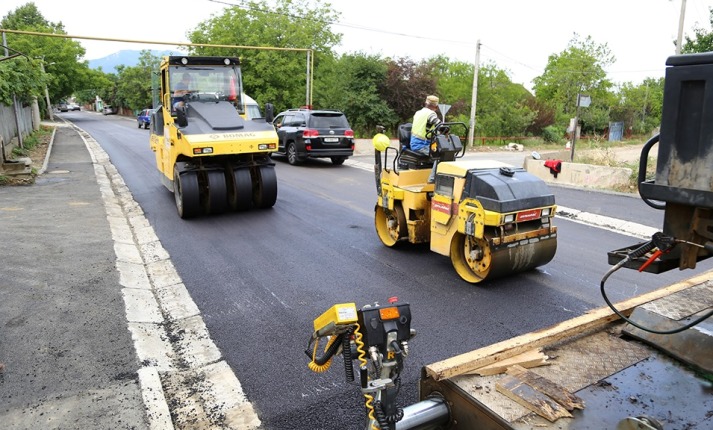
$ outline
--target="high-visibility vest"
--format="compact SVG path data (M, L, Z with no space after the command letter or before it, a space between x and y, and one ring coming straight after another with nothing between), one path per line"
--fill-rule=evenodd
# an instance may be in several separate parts
M411 131L412 135L424 140L427 138L425 137L429 118L432 114L436 113L429 108L425 107L415 113L412 125Z

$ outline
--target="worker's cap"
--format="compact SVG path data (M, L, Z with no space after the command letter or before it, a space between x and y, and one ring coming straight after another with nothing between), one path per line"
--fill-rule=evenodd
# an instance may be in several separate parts
M429 95L426 99L426 104L429 106L438 106L439 102L439 98L433 95Z

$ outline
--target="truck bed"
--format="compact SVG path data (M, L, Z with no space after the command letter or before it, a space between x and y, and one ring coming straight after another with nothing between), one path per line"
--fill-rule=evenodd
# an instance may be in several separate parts
M619 422L628 417L653 417L667 429L713 429L713 322L710 318L697 326L675 335L651 335L624 322L607 306L547 329L523 335L427 366L423 370L420 389L422 400L438 391L451 405L451 429L616 429ZM709 311L713 305L713 272L708 272L682 282L615 305L625 315L644 326L664 330L678 327ZM522 358L523 370L530 376L560 389L583 403L583 409L565 407L551 415L553 409L564 405L551 403L551 397L532 391L512 367L505 365L502 370L513 374L502 373L489 375L484 366L495 366L507 359L518 363L518 357L530 357L535 350L548 358L534 368L532 362Z

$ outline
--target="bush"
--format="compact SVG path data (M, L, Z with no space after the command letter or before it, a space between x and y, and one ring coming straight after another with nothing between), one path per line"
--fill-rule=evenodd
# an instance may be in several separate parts
M559 127L552 125L545 127L542 131L542 137L545 142L552 143L561 143L563 140L564 131Z

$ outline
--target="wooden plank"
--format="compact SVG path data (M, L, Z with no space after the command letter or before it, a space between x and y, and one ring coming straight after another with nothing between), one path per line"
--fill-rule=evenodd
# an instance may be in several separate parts
M584 409L584 403L582 399L570 392L560 385L548 379L528 370L521 366L516 365L511 367L507 371L508 375L517 377L529 386L551 398L564 407L569 411L576 409Z
M561 405L546 395L534 389L515 376L510 375L496 382L496 390L530 410L536 413L549 421L553 422L562 417L572 417L572 415Z
M546 361L550 358L539 349L534 349L510 358L488 365L467 373L468 374L474 374L482 376L488 376L503 373L510 367L515 365L519 365L525 368L530 368L550 364Z
M581 316L563 322L546 329L529 333L472 351L462 354L425 366L426 375L437 381L466 373L525 352L531 349L541 347L588 330L598 328L620 318L608 307L599 308ZM635 307L710 280L713 275L713 270L704 273L664 288L617 303L615 307L625 316L629 316Z

